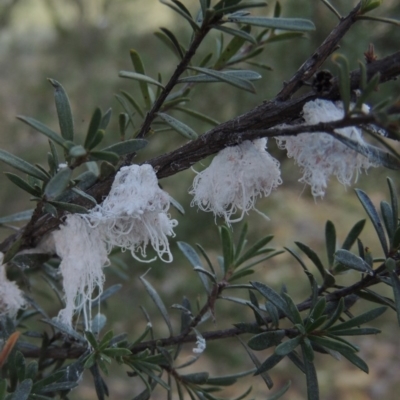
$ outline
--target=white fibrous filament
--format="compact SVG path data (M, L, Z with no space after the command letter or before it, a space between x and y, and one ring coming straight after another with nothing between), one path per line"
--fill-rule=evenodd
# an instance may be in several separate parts
M0 315L6 315L12 318L17 314L18 310L25 306L25 301L23 296L23 292L19 289L16 283L8 280L6 274L6 268L3 262L4 258L4 254L0 252Z
M206 341L198 332L196 335L196 347L192 349L193 353L198 354L199 354L203 353L206 348Z
M114 245L126 250L130 250L133 257L141 261L151 261L155 259L145 260L147 244L151 244L159 257L165 262L172 262L172 255L169 247L168 236L174 236L173 228L177 225L177 221L170 218L168 212L170 205L170 196L158 186L158 182L155 172L150 165L134 165L123 167L117 174L109 194L102 204L95 207L87 216L89 223L101 231L109 251ZM141 259L136 255L136 251L140 251Z
M278 145L281 149L286 149L288 157L293 157L295 161L301 168L303 175L299 181L310 185L313 197L324 197L330 176L334 175L345 186L349 186L354 178L356 180L360 172L376 165L363 155L351 149L327 133L321 132L313 132L311 133L302 133L295 136L286 136L276 137ZM343 119L344 113L341 102L335 103L326 100L319 99L306 103L303 108L304 125L313 125L322 122L330 122ZM347 127L334 130L339 134L351 139L360 145L365 145L361 130L355 127Z
M63 323L70 326L72 322L73 315L77 312L82 312L84 317L85 329L90 330L91 312L91 305L94 300L93 293L96 288L98 289L98 296L101 296L104 280L103 268L109 264L107 253L106 246L98 230L92 229L85 219L79 214L71 214L67 216L65 223L61 225L59 230L53 232L56 253L62 259L59 268L63 281L63 285L66 307L59 312L58 319Z
M263 138L252 141L245 141L239 145L225 148L216 155L208 168L196 175L190 193L194 196L191 206L196 205L200 210L213 212L215 216L222 216L228 225L241 220L248 211L255 208L255 202L258 197L269 196L272 190L282 183L279 162L270 155L266 150L267 139ZM241 216L233 217L239 211Z
M139 259L135 253L139 251L142 258L146 258L146 247L150 243L162 261L172 262L172 257L167 236L174 236L173 228L177 225L177 221L171 219L167 213L170 205L170 196L164 191L159 188L156 175L151 165L130 165L122 168L117 174L109 194L104 200L102 204L96 206L86 214L70 214L58 231L53 233L56 252L61 259L60 269L64 287L66 306L59 314L60 321L70 326L74 313L83 311L86 328L90 329L90 313L93 293L96 288L101 296L104 280L103 268L109 264L108 255L114 246L130 250L134 258ZM141 261L153 261L140 259Z

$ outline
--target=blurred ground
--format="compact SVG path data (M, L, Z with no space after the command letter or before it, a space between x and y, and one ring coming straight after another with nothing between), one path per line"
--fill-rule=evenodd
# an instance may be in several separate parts
M134 48L141 54L149 75L154 76L161 70L165 81L174 69L176 59L152 34L160 26L168 27L187 41L189 32L185 23L175 19L174 12L153 0L104 0L54 2L38 0L34 2L14 1L15 5L8 10L9 0L0 5L0 147L33 162L45 163L47 140L14 118L19 114L30 116L58 130L51 86L45 78L53 78L61 82L67 91L73 108L76 129L83 139L94 107L99 106L104 110L111 106L115 112L107 140L110 144L118 138L117 115L122 110L113 96L122 89L138 95L138 86L132 82L118 78L118 70L130 70L129 49ZM284 185L256 206L271 218L268 222L255 213L249 214L250 242L272 232L275 236L273 246L294 248L294 239L313 247L325 261L324 228L327 218L335 223L339 242L343 241L348 231L357 221L366 217L352 189L346 190L333 179L324 200L313 201L309 188L297 183L300 175L293 163L270 142L271 151L282 163ZM311 17L318 29L305 40L271 45L257 60L275 68L272 72L261 71L263 79L257 82L257 96L217 84L199 88L191 107L223 121L246 111L273 95L336 24L335 19L320 2L304 0L282 1L283 16ZM394 314L390 310L377 322L384 332L381 336L358 340L362 357L369 363L370 375L364 374L347 362L325 357L317 358L318 373L323 400L336 400L398 399L399 350L398 331ZM193 245L198 242L209 251L214 262L218 253L218 234L213 217L190 208L190 197L186 194L194 175L190 170L162 181L163 188L180 201L186 211L185 218L172 211L179 224L171 246L176 260L170 265L154 263L147 279L159 289L167 306L180 302L185 294L194 305L198 297L204 301L198 279L174 242L180 239ZM157 335L166 336L167 332L137 278L147 270L148 265L139 264L126 255L124 259L130 268L122 272L127 276L122 291L109 301L103 311L108 317L107 329L113 329L114 333L128 332L131 341L139 335L146 323L138 307L143 304L154 318ZM357 68L357 60L361 60L369 42L374 42L378 56L382 57L398 49L399 30L386 25L359 23L343 41L340 51L348 56L351 68ZM264 281L278 290L284 281L296 302L307 298L308 282L301 269L286 253L259 267L255 279ZM207 351L193 370L204 370L220 375L252 367L245 352L235 340L224 343L208 343ZM380 200L389 198L385 180L390 175L400 188L398 174L378 168L360 177L357 186L367 192L378 207ZM28 198L1 175L0 180L0 216L33 207ZM283 362L271 373L277 389L291 378L292 386L285 399L304 399L305 387L304 378L289 363ZM114 365L108 379L112 399L131 398L143 388L126 377L121 367ZM217 317L215 328L230 327L239 313L244 321L252 319L250 312L226 301L216 309ZM164 137L154 137L150 145L141 155L142 160L169 150L185 142L179 136L170 134ZM265 398L268 390L260 378L249 378L234 388L242 393L251 383L254 397ZM95 398L89 374L70 398L88 400ZM377 257L380 252L371 224L367 223L362 239ZM374 95L378 100L399 89L399 83L391 83ZM391 10L391 17L400 17L400 5L394 1L386 1L384 7ZM208 39L200 50L199 59L215 47L215 36ZM354 2L342 0L333 3L345 14ZM210 127L187 118L187 123L201 133ZM121 278L109 269L107 285L121 282ZM344 283L356 279L356 275L348 274L341 278ZM40 287L44 283L39 276L34 279L33 287ZM192 10L196 7L197 0L183 2ZM165 399L165 393L158 390L153 399ZM46 306L55 315L58 305L51 303ZM261 12L271 15L274 2ZM171 309L170 314L178 322L180 313ZM1 230L0 237L4 239L11 231ZM46 303L45 294L39 295L37 300ZM187 346L186 357L190 357L192 346ZM363 309L360 304L354 313ZM2 172L9 168L2 164ZM327 66L335 71L330 61ZM228 389L225 395L234 394Z

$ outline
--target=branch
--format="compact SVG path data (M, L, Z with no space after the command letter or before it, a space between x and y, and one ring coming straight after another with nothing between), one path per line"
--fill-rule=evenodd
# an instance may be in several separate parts
M87 349L87 347L74 345L68 348L62 347L49 347L45 349L33 346L25 347L23 343L19 343L18 347L25 357L37 358L39 356L47 358L58 359L75 359L80 357ZM351 295L356 295L361 290L377 284L381 282L380 276L385 276L385 266L383 264L374 271L374 275L367 275L359 281L349 286L338 289L325 295L326 303L335 303L342 298L346 298ZM178 335L146 341L137 344L131 348L132 354L137 354L147 349L153 350L159 347L165 347L172 346L184 343L192 343L196 342L197 338L195 334L189 334L185 331ZM232 328L207 332L202 332L203 338L207 341L229 338L248 333L244 328L236 327ZM312 301L308 299L296 305L299 312L309 310L312 306ZM286 334L290 337L293 333L293 329L286 329ZM287 317L280 312L279 319L283 319ZM346 309L350 309L354 302L350 302ZM257 323L253 323L254 328L261 328ZM272 322L271 318L266 318L266 322ZM397 275L400 275L400 270L396 270Z
M324 41L317 49L303 64L279 93L276 97L276 101L283 101L288 99L303 85L306 80L310 79L326 60L337 48L339 42L351 27L357 20L356 17L361 6L360 2L349 14L347 17L341 19L339 23L331 32Z
M170 176L189 168L197 162L227 147L240 143L245 140L250 140L260 137L271 137L280 134L297 134L305 131L309 132L312 127L306 130L301 126L290 128L286 131L280 131L269 128L298 119L305 103L318 97L314 92L310 92L300 97L283 101L271 100L238 117L221 124L204 134L196 140L192 141L169 153L159 156L147 161L151 165L157 170L157 175L159 179ZM382 83L395 79L400 75L400 51L367 65L367 75L369 79L379 71L381 75L380 83ZM46 214L37 221L31 237L27 239L26 243L38 243L44 235L57 228L61 221ZM99 202L109 193L115 175L111 175L103 181L98 181L87 192ZM0 251L6 253L17 239L21 237L21 233L15 233L4 240L0 245ZM356 70L351 73L351 90L359 88L360 80L360 71ZM324 98L337 101L340 97L337 82L333 82L332 90ZM80 197L73 202L88 208L93 206L92 202ZM335 124L340 122L330 123L330 127L340 127Z

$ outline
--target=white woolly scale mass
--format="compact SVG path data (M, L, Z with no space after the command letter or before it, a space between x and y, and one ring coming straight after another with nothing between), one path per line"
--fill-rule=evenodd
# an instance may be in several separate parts
M227 224L240 221L249 210L254 209L257 197L268 196L272 190L282 183L280 173L279 162L270 155L266 150L267 139L263 138L252 141L245 141L239 145L225 148L216 155L208 168L197 174L193 182L193 186L189 193L194 196L191 205L195 205L204 211L211 211L216 216L223 216ZM232 218L239 209L242 214L237 218Z
M177 221L170 218L167 212L170 206L170 196L158 186L158 181L155 173L151 165L133 165L121 168L117 174L109 194L101 204L92 209L86 217L92 226L100 230L107 244L109 252L114 245L131 251L133 257L139 260L148 262L153 260L143 260L146 256L146 247L150 243L161 259L166 262L172 262L172 257L167 236L174 236L173 228L177 225ZM136 251L140 251L142 259L137 258Z
M296 136L280 137L276 137L278 145L281 149L286 149L289 158L293 157L295 161L301 168L303 175L299 181L310 185L313 197L324 197L330 175L336 176L339 182L346 186L350 185L355 175L355 181L362 169L367 169L374 164L368 160L368 158L351 149L329 134L321 132L313 132L311 133L303 133ZM341 103L335 103L326 100L319 99L306 103L303 108L304 125L313 125L322 122L329 122L343 119L344 113ZM348 127L335 130L336 132L361 144L365 144L360 129L353 127Z
M91 314L90 316L91 304L94 300L92 296L95 289L98 288L98 296L101 296L104 280L103 268L109 263L106 246L99 231L91 228L83 217L78 214L69 214L65 222L58 231L53 232L55 250L61 261L59 269L63 279L63 284L66 307L59 312L58 319L63 323L70 326L74 313L82 311L84 315L85 325L85 329L90 329Z
M16 283L8 280L6 276L6 269L3 263L4 258L4 254L0 252L0 315L7 315L10 317L14 317L20 308L25 307L25 301L23 296L23 292L19 289Z

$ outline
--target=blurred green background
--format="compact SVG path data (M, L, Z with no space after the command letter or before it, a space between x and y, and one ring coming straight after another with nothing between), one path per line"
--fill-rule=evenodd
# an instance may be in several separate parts
M20 114L32 117L58 130L52 87L46 78L53 78L61 82L68 93L72 105L76 130L83 139L94 108L99 105L103 110L113 107L113 117L106 140L110 144L119 140L117 116L122 110L114 95L124 89L141 101L138 84L118 78L118 70L132 70L128 51L133 47L140 53L149 75L155 77L161 71L165 82L176 66L177 59L153 34L161 25L171 30L187 45L191 29L173 11L154 0L39 0L33 1L3 0L0 5L0 147L30 161L46 165L47 139L14 118ZM257 208L269 216L271 221L266 221L253 212L248 215L250 242L270 233L276 235L272 245L278 248L285 246L294 248L294 239L313 247L326 261L324 250L324 228L327 218L335 223L340 244L351 227L366 216L352 189L345 189L332 178L325 199L314 201L308 188L298 182L301 173L270 140L269 150L282 164L283 185L268 198L258 201ZM320 0L288 0L282 2L283 16L310 18L318 28L306 38L268 45L256 61L272 66L273 71L258 70L264 77L256 82L257 94L253 95L222 84L195 87L191 107L222 122L243 113L266 100L271 99L338 22ZM394 313L389 311L378 321L384 332L381 336L355 340L370 368L370 375L362 373L346 361L340 362L328 357L316 357L322 398L328 400L398 399L400 363L399 332ZM162 186L184 206L187 215L182 216L172 209L172 215L179 220L175 238L170 241L175 260L170 266L154 261L146 278L157 287L167 306L180 302L185 294L195 308L196 300L205 301L198 278L175 244L178 239L192 244L201 243L214 261L219 253L218 231L213 217L190 207L191 199L187 192L195 173L190 170L162 181ZM122 282L124 288L101 309L108 317L107 329L113 329L114 333L127 332L131 341L141 333L146 323L138 305L144 305L153 318L156 334L167 336L166 329L138 279L149 268L149 264L140 264L126 254L122 258L127 267L116 266L108 269L106 287ZM374 44L378 56L382 57L398 50L400 31L393 26L368 22L356 23L342 42L338 52L348 56L351 69L355 69L370 43ZM308 296L308 282L301 269L288 254L283 254L259 267L256 278L277 289L285 282L290 293L298 302ZM234 339L224 342L208 343L206 352L192 370L205 370L217 375L253 368L243 348ZM387 197L386 176L390 176L400 188L398 173L379 168L360 176L356 186L368 193L376 205ZM0 175L0 216L6 215L32 207L29 197ZM291 378L292 386L285 399L304 399L305 387L304 377L284 360L272 373L276 389ZM252 314L232 303L221 301L216 310L216 323L206 323L201 330L228 328L239 319L250 322ZM124 368L114 365L107 380L112 399L129 399L143 387L125 376ZM137 157L138 161L169 151L186 142L172 131L151 137L150 145ZM44 281L39 275L33 277L32 293L53 317L60 307L50 297ZM267 388L260 378L250 378L236 385L235 390L244 391L249 381L253 388L253 397L266 398ZM71 399L95 399L94 390L88 373L82 384L71 395ZM380 255L380 249L369 221L361 237L376 257ZM387 0L375 14L400 18L400 2ZM211 33L194 58L198 61L216 48L217 33ZM374 94L374 101L398 93L400 84L391 81ZM202 133L211 127L176 112L175 116ZM356 1L331 1L344 16L355 5ZM268 7L254 12L262 15L272 15L275 4L272 0ZM192 12L197 10L197 0L182 1ZM339 278L346 283L355 280L357 276L351 273ZM188 345L182 356L182 363L190 357L192 346ZM179 311L169 310L178 330ZM165 392L155 391L154 399L165 399ZM200 171L210 160L205 160L194 168ZM325 66L335 72L335 65L329 60ZM1 239L12 231L1 229ZM363 308L361 304L355 307L355 313ZM230 388L225 395L234 394ZM9 168L2 164L2 172Z

